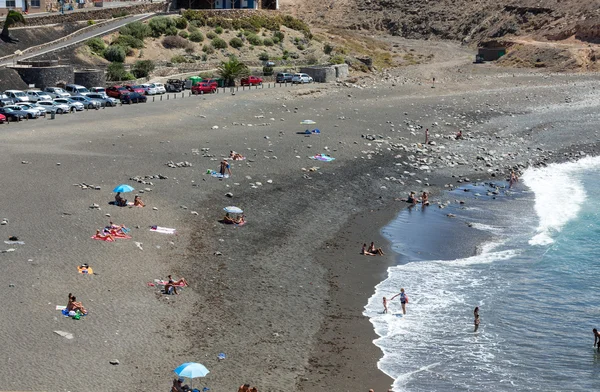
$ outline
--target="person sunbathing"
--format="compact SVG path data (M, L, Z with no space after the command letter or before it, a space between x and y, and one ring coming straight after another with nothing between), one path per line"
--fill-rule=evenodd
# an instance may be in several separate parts
M375 254L384 255L384 253L381 248L375 248L374 242L371 242L371 243L367 251L372 254Z
M111 232L103 231L102 234L98 228L96 231L95 237L99 239L109 239L114 241L114 237L109 233Z
M237 153L234 151L230 151L230 156L228 157L234 160L242 160L244 158L241 154Z
M115 205L122 207L127 206L127 200L123 199L120 194L120 192L116 192L118 193L115 196Z
M137 207L145 207L145 205L138 194L134 197L134 201L133 205Z
M237 223L236 220L230 217L229 213L226 213L226 214L223 219L223 222L226 223L230 224Z
M239 216L236 220L234 217L233 222L236 224L241 224L245 223L245 215L241 214L243 215Z
M166 294L168 294L170 290L170 288L173 288L173 292L178 296L177 287L182 287L189 286L188 282L183 278L179 279L178 281L174 281L171 275L168 275L168 280L166 284L164 289Z
M69 293L68 295L69 299L68 300L68 304L66 308L67 311L73 311L77 312L78 311L83 314L87 314L87 310L82 306L81 302L76 302L76 297Z
M365 242L362 247L361 254L363 255L367 255L374 256L376 255L372 253L367 250L367 246Z

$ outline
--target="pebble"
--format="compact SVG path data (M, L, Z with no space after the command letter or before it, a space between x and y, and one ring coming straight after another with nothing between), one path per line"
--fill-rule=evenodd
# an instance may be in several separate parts
M191 211L191 214L194 215L198 215L198 212L196 211Z
M111 360L108 362L112 365L118 365L120 364L119 360L115 359Z
M156 211L159 209L156 207L151 208L155 211Z

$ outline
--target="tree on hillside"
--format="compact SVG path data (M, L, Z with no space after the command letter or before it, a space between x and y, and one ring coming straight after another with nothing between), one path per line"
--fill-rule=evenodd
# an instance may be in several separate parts
M228 61L222 61L217 69L220 76L224 79L227 86L234 86L236 78L248 76L250 72L249 68L236 57L235 56L231 56Z
M25 23L25 19L22 14L14 10L10 10L7 15L4 24L2 31L0 34L0 39L5 42L11 43L18 42L18 39L12 38L9 33L9 28L13 26L18 23Z

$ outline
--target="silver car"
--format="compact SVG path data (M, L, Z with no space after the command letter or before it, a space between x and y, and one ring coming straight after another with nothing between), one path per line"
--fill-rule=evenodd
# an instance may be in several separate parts
M61 88L57 87L45 87L44 92L54 99L55 98L66 98L70 97L70 94Z
M67 105L71 111L83 111L84 107L83 103L76 101L71 98L58 98L54 100L55 103L59 103Z
M292 79L292 83L295 84L313 83L313 78L307 74L305 73L298 73L293 75Z
M40 114L38 110L22 107L16 104L12 105L9 105L5 106L6 108L19 112L19 111L27 113L26 114L26 118L29 119L36 119L40 117Z
M31 102L35 102L43 100L51 100L52 98L48 93L37 90L28 90L26 93L29 98L30 103Z
M20 106L23 110L34 110L38 112L40 116L44 116L45 117L48 111L47 109L42 106L29 102L31 103L17 103L16 105Z
M115 106L120 102L116 99L111 97L106 96L106 94L102 93L90 93L86 96L89 98L96 101L99 101L103 107L106 106L111 107Z
M73 96L69 99L79 102L83 104L85 108L90 109L98 109L102 106L100 102L101 101L94 100L90 98L86 95L87 96ZM89 94L91 93L86 93Z
M70 108L69 105L52 101L40 101L36 103L45 108L50 112L55 112L59 114L68 113Z

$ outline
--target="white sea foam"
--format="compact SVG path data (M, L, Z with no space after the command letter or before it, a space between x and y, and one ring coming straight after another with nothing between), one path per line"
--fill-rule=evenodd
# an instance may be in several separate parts
M477 222L472 222L474 223L470 223L470 227L474 228L481 231L485 231L493 233L498 233L502 232L502 228L497 227Z
M600 157L587 157L578 161L559 164L552 164L543 168L529 169L521 176L524 182L535 194L535 210L539 218L539 224L536 235L528 242L532 245L546 245L554 242L553 235L558 232L570 221L576 218L580 211L581 206L586 199L586 193L579 177L583 172L600 168Z

